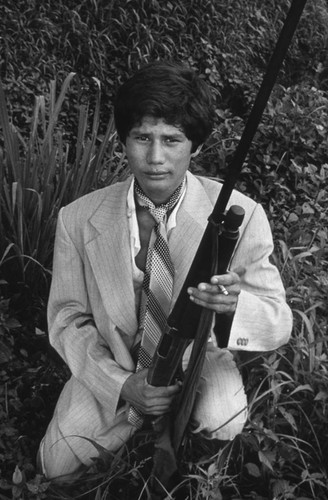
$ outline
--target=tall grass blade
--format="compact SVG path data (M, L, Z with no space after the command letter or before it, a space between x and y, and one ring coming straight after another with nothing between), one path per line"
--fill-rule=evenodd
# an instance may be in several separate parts
M55 126L57 122L59 114L67 92L73 78L75 77L76 73L72 72L65 78L61 91L57 101L55 101L55 83L51 88L51 100L50 117L49 122L44 140L42 155L43 156L46 148L52 149L52 138Z
M14 179L17 180L18 178L17 165L18 167L18 142L10 124L5 95L2 84L1 79L0 80L0 124L2 128L4 137L4 144L10 163L12 169L14 174Z

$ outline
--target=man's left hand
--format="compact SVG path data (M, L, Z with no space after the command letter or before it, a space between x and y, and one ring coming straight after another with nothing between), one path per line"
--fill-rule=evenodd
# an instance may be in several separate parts
M200 283L197 288L188 287L188 292L192 301L196 304L219 313L233 314L235 312L239 295L241 290L240 285L241 276L245 273L245 268L240 267L234 272L228 272L223 275L216 275L212 276L209 283Z

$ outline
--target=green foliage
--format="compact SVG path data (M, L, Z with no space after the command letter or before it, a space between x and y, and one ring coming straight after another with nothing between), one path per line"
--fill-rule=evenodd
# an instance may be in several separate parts
M30 124L30 132L28 138L23 138L19 131L9 119L4 93L0 84L0 122L4 137L4 147L0 169L0 194L1 198L0 227L3 238L0 245L1 269L7 282L23 282L32 292L46 297L51 267L55 227L58 210L64 205L91 190L114 181L120 173L124 156L117 151L116 134L111 116L102 135L99 130L100 116L100 81L93 79L95 97L92 109L88 101L79 103L76 118L77 124L76 139L73 144L71 136L66 136L62 124L58 124L58 119L64 106L69 87L75 75L71 72L65 80L57 98L56 93L56 82L52 80L49 96L37 96Z
M12 111L14 120L20 129L28 127L29 118L28 110L32 104L34 94L44 94L51 80L56 79L62 81L69 72L77 72L83 80L95 76L105 85L106 95L103 104L107 113L109 103L118 83L143 63L155 58L170 58L186 61L200 72L212 87L214 92L224 98L225 106L231 108L234 113L243 114L247 111L282 25L289 4L287 0L276 2L272 0L245 2L241 0L231 0L224 2L213 0L178 0L174 2L123 0L110 1L50 0L39 2L32 0L18 0L14 3L6 0L0 4L0 29L2 34L0 56L1 76L8 94L12 95ZM322 88L327 88L327 6L325 0L309 0L280 77L286 87L302 78L312 80L315 74Z
M249 158L249 164L259 169L264 167L268 175L272 177L276 175L278 179L285 182L293 193L300 187L304 195L309 190L308 194L310 198L317 197L317 192L310 192L311 189L319 189L325 185L324 177L319 183L311 184L306 188L304 181L300 183L298 167L319 170L327 163L328 140L326 132L328 125L328 102L327 93L319 90L308 83L287 88L277 86L267 107ZM260 189L258 194L262 196ZM265 181L269 180L265 176Z

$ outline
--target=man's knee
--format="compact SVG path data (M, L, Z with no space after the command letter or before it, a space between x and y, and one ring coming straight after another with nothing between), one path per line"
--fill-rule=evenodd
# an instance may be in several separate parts
M192 416L193 432L201 432L210 439L217 439L221 441L232 440L237 435L241 433L246 422L247 416L247 411L246 402L238 409L235 405L229 406L224 401L225 409L222 415L217 406L215 410L212 405L201 406L203 404L198 404L195 409Z
M208 437L223 440L231 440L243 430L247 417L247 399L245 393L241 376L230 352L220 350L213 348L207 352L197 393L193 415L193 420L195 428L194 432L198 432L203 431Z
M46 434L41 442L38 455L41 468L44 475L49 479L59 482L66 482L71 480L73 473L74 475L84 466L67 443L65 439L52 443Z
M65 422L59 423L56 412L40 445L39 454L43 474L44 473L48 479L57 478L70 480L70 476L78 474L95 463L93 459L99 457L98 447L100 446L109 452L115 452L134 434L135 428L127 422L126 412L123 412L113 421L104 422L104 426L97 425L96 415L93 422L90 420L87 428L82 429L78 427L77 422L72 421L69 425ZM62 430L61 425L66 426L66 433Z

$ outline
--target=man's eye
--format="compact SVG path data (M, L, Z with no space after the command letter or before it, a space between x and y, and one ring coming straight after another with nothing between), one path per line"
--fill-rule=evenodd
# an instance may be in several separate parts
M142 135L138 136L136 136L136 139L139 141L144 142L149 140L149 137Z

